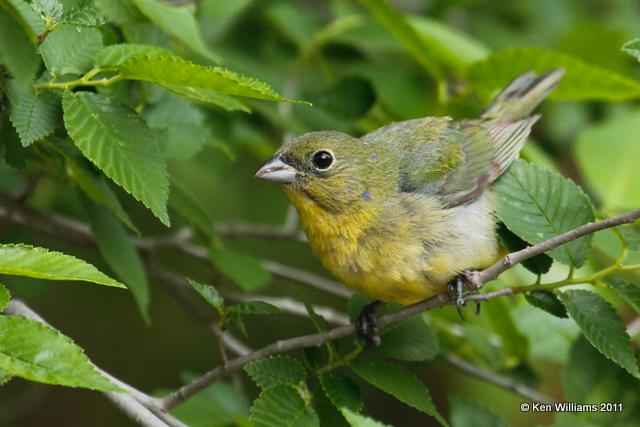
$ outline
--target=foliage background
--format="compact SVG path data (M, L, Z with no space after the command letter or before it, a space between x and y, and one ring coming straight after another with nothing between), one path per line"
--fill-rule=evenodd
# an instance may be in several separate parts
M225 67L267 82L287 97L311 101L313 106L245 100L251 114L199 103L187 103L147 83L120 82L100 90L135 107L161 137L173 187L178 186L191 192L219 227L239 221L279 226L287 215L287 202L278 187L253 181L253 172L279 145L284 135L329 128L359 135L389 122L430 115L470 116L477 113L493 92L518 72L537 67L539 71L569 62L566 86L541 107L543 116L523 154L526 159L576 180L591 195L601 213L610 214L640 206L640 173L635 164L640 158L640 112L636 100L640 95L640 65L620 50L624 42L639 36L640 4L625 0L552 0L497 2L490 0L394 0L397 9L416 17L418 31L432 42L433 51L418 55L378 23L361 3L349 1L205 0L195 2L195 14L205 47L170 36L171 31L152 23L130 1L96 0L97 7L111 22L99 27L105 45L120 42L160 45L198 63L210 64L213 57L223 58ZM5 278L10 290L83 348L97 365L143 390L164 390L181 385L184 378L220 363L215 338L169 295L160 278L150 273L148 325L130 294L116 289L85 285L55 285L34 279ZM640 398L636 381L576 338L579 332L572 320L554 318L516 298L486 303L498 307L460 324L451 308L428 313L427 320L437 332L443 352L453 351L487 368L510 375L559 399L625 402L626 417L593 416L580 423L635 425ZM234 293L243 288L264 295L291 297L346 311L345 301L269 274L254 260L266 258L327 276L304 243L256 238L229 238L213 233L207 237L218 249L215 268L170 250L154 250L145 260ZM33 384L16 379L0 389L0 424L10 426L112 426L132 423L96 392ZM53 176L51 169L15 167L34 154L39 143L22 150L8 116L7 98L3 98L1 131L4 159L0 165L0 187L14 196L29 188L27 204L39 210L86 220L86 209L71 176ZM468 377L439 360L414 366L443 415L460 402L473 402L499 415L509 425L533 426L553 422L552 414L523 414L518 410L522 398ZM246 318L249 342L254 349L282 338L314 332L313 324L284 314L265 318ZM436 425L434 420L370 387L362 387L370 416L393 425ZM24 242L76 255L115 275L98 252L6 223L0 228L2 242ZM115 186L111 186L143 237L177 231L184 223L179 201L170 201L172 230L167 230L148 210ZM243 394L233 393L222 385L209 396L210 411L220 405L235 409L236 422L240 425L259 389L243 376ZM595 236L595 249L584 271L594 271L620 252L612 232L603 232ZM503 328L486 313L494 311L513 320L515 345L494 345ZM514 55L523 61L509 60L474 65L493 52L516 48L544 48L558 53L530 50ZM572 345L586 367L603 375L586 378L567 369ZM637 314L608 291L602 291L628 322ZM557 53L569 54L603 70L582 69ZM527 282L532 277L518 267L504 281ZM549 277L562 279L567 269L556 264ZM193 425L226 425L226 420L208 420ZM60 120L51 139L64 135ZM65 11L76 2L64 0ZM635 251L630 260L638 262L640 255ZM3 33L0 45L11 39ZM444 100L442 84L449 86Z

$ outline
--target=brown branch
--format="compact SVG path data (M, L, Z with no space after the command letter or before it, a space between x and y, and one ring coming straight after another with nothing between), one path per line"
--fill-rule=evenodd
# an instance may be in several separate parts
M209 371L199 378L162 398L160 402L160 407L169 409L184 401L194 394L211 385L231 371L239 370L246 364L264 357L312 346L318 346L333 340L346 337L355 333L353 326L340 326L325 332L279 341L247 355L239 357L230 361L225 370L218 367ZM468 278L475 288L479 289L487 282L496 279L498 275L525 260L583 236L591 233L624 224L632 223L640 217L640 209L604 220L586 224L548 240L516 252L511 253L484 270L471 273ZM445 291L430 298L378 318L378 324L381 328L405 319L416 314L452 303L449 294ZM508 287L494 292L467 296L468 300L484 301L514 293L513 288Z

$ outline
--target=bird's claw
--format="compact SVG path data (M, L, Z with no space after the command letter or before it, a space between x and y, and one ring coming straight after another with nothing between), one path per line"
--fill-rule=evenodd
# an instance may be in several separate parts
M466 274L462 273L450 281L447 287L447 291L450 297L455 300L455 305L459 315L462 320L466 320L463 314L462 307L467 305L463 294L465 286L470 290L469 294L477 294L479 289L471 289L471 286L467 283ZM476 307L475 314L479 316L481 307L479 301L475 301Z
M381 340L379 334L379 330L376 315L376 308L382 303L379 301L375 301L366 305L359 314L355 324L356 334L369 345L376 347L380 346Z

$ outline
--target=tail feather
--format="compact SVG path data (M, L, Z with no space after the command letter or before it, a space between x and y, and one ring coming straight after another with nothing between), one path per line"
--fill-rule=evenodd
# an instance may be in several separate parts
M511 82L502 92L497 95L483 112L480 117L487 119L497 119L511 121L521 120L529 115L535 108L558 84L565 71L563 68L556 68L539 76L532 72L528 72L521 75Z

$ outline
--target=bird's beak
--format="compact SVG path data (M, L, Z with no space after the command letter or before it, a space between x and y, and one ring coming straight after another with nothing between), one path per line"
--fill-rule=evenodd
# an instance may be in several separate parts
M279 155L277 155L265 163L256 173L254 177L257 178L280 183L294 183L298 170L282 161Z

